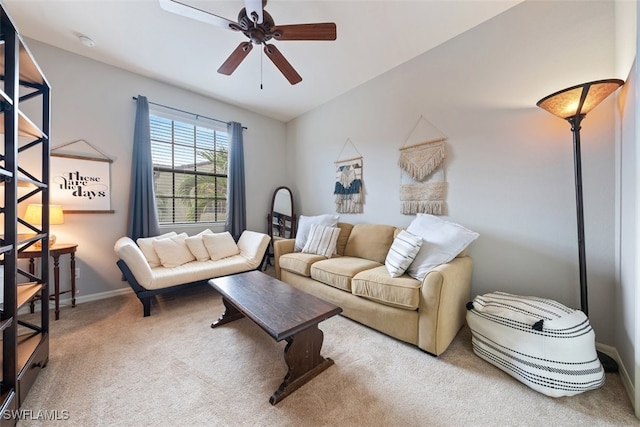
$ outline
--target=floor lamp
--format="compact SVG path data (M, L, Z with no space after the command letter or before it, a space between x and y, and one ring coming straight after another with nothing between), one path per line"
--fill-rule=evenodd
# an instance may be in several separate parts
M577 218L579 264L580 273L580 286L581 310L588 316L588 307L585 244L581 166L580 136L581 122L588 113L622 85L624 81L617 79L608 79L590 82L570 87L554 93L538 101L536 105L558 117L565 119L570 123L573 136L575 185ZM598 351L598 356L606 372L618 372L618 366L614 359Z

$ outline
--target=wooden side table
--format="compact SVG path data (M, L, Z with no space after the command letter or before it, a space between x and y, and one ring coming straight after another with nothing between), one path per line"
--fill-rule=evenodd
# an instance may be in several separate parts
M61 294L72 292L72 307L76 306L75 296L76 292L75 269L75 255L78 244L57 243L49 248L49 253L54 262L54 293L49 295L49 300L53 299L55 302L55 320L59 320L59 299ZM70 275L71 289L60 292L60 274L59 259L62 254L70 254ZM30 274L35 274L35 264L34 259L41 257L41 250L31 247L17 254L19 259L29 259L29 270ZM34 304L32 300L31 307L32 314L34 310Z

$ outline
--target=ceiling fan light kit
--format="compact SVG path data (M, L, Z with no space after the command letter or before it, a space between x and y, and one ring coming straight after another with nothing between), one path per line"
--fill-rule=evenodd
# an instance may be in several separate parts
M253 44L262 45L264 52L292 86L300 82L302 78L277 48L272 44L267 44L269 40L284 41L331 41L336 40L337 31L335 23L318 23L283 25L277 26L269 13L264 10L267 0L245 0L245 7L240 11L236 23L227 19L193 7L175 0L159 0L161 6L164 10L206 23L215 25L243 33L250 41L241 42L220 67L217 72L226 75L231 75L253 48Z

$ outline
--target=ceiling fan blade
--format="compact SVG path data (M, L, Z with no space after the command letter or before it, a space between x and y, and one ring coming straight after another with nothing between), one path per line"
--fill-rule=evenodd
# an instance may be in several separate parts
M216 72L226 75L231 75L245 58L252 49L254 45L250 42L242 42L231 54L227 59L220 67Z
M263 23L263 3L266 4L266 1L260 0L245 0L245 4L246 14L250 20L259 24Z
M238 30L236 23L227 19L197 8L181 3L175 0L159 0L161 8L169 12L206 23L234 30Z
M276 40L324 40L331 41L336 40L336 36L337 32L335 23L314 23L310 24L304 24L282 25L273 27L271 32Z
M266 54L289 82L294 85L302 81L302 78L274 45L264 44L264 51Z

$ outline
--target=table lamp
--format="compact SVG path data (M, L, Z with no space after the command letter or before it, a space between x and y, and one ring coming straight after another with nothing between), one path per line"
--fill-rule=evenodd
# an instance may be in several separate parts
M42 225L42 204L29 204L25 212L24 221L33 225ZM49 205L49 225L58 225L64 223L64 217L62 205ZM50 247L54 245L56 240L56 236L50 233L49 240L49 245ZM37 248L41 247L41 241L37 241L34 245Z

